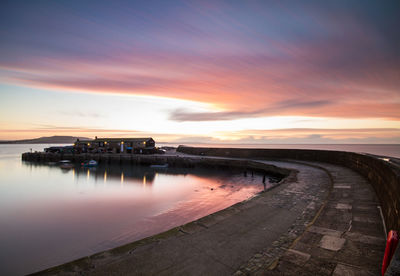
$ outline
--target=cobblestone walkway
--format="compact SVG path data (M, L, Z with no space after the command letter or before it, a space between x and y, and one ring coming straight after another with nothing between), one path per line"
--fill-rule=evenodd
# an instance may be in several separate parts
M322 212L315 222L290 249L288 249L275 265L266 270L256 272L257 275L332 275L336 276L343 275L380 275L381 264L384 252L385 243L384 232L378 208L379 204L372 187L363 177L348 169L327 164L319 165L325 168L331 173L334 183L333 189L326 205Z

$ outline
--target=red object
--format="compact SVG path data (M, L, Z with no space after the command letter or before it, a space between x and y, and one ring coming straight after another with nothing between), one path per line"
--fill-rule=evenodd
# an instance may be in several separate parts
M382 275L384 275L386 270L389 265L398 244L399 238L397 232L393 230L391 230L388 235L385 252L383 261L382 266Z

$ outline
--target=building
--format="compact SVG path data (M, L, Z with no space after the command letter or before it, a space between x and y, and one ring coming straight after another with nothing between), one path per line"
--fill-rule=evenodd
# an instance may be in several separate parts
M74 145L75 148L78 153L133 153L144 154L153 153L156 151L155 146L155 141L151 137L147 138L97 138L97 137L93 140L77 140Z
M74 147L72 146L52 146L54 147L44 148L44 152L49 153L74 153Z

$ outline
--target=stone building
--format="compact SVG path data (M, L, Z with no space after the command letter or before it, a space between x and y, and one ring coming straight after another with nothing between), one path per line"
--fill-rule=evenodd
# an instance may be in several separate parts
M155 141L151 137L145 138L96 138L92 140L77 140L74 144L77 153L125 153L129 154L134 153L142 154L155 153Z

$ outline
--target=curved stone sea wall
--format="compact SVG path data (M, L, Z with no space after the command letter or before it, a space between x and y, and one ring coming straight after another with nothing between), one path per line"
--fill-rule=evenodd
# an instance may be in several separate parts
M41 162L56 162L65 159L78 163L88 160L93 159L102 163L123 164L127 163L145 165L168 163L170 167L186 167L207 166L239 169L252 171L260 171L280 177L287 176L295 171L257 162L257 160L288 160L311 161L325 163L330 163L346 167L356 171L369 180L375 190L381 204L387 230L400 230L399 207L400 193L400 167L389 159L371 155L348 152L316 150L276 149L250 149L228 148L199 148L180 146L177 150L177 154L169 155L141 155L119 154L53 154L36 152L23 154L22 159L26 161ZM400 264L400 247L398 247L396 253L385 275L398 275Z
M384 159L369 155L349 152L318 150L276 149L254 149L232 148L206 148L179 146L177 151L188 154L239 158L262 159L286 159L322 162L336 164L347 167L356 171L368 179L373 186L381 204L387 230L400 230L400 168Z
M233 148L206 148L179 146L177 151L183 153L204 156L214 156L234 158L265 159L287 159L323 162L336 164L350 168L358 172L369 180L373 186L381 204L387 230L400 230L400 168L381 158L374 156L350 152L317 150L277 149L255 149ZM39 162L56 162L65 159L71 160L73 162L81 162L92 159L100 162L111 163L128 163L144 165L157 164L163 164L167 163L171 166L183 167L206 166L241 167L257 170L258 164L245 160L232 160L201 158L191 158L187 156L184 158L178 156L109 154L56 154L36 152L34 153L24 153L21 160ZM264 165L261 170L280 176L285 176L290 173L286 170L276 167L266 168Z

